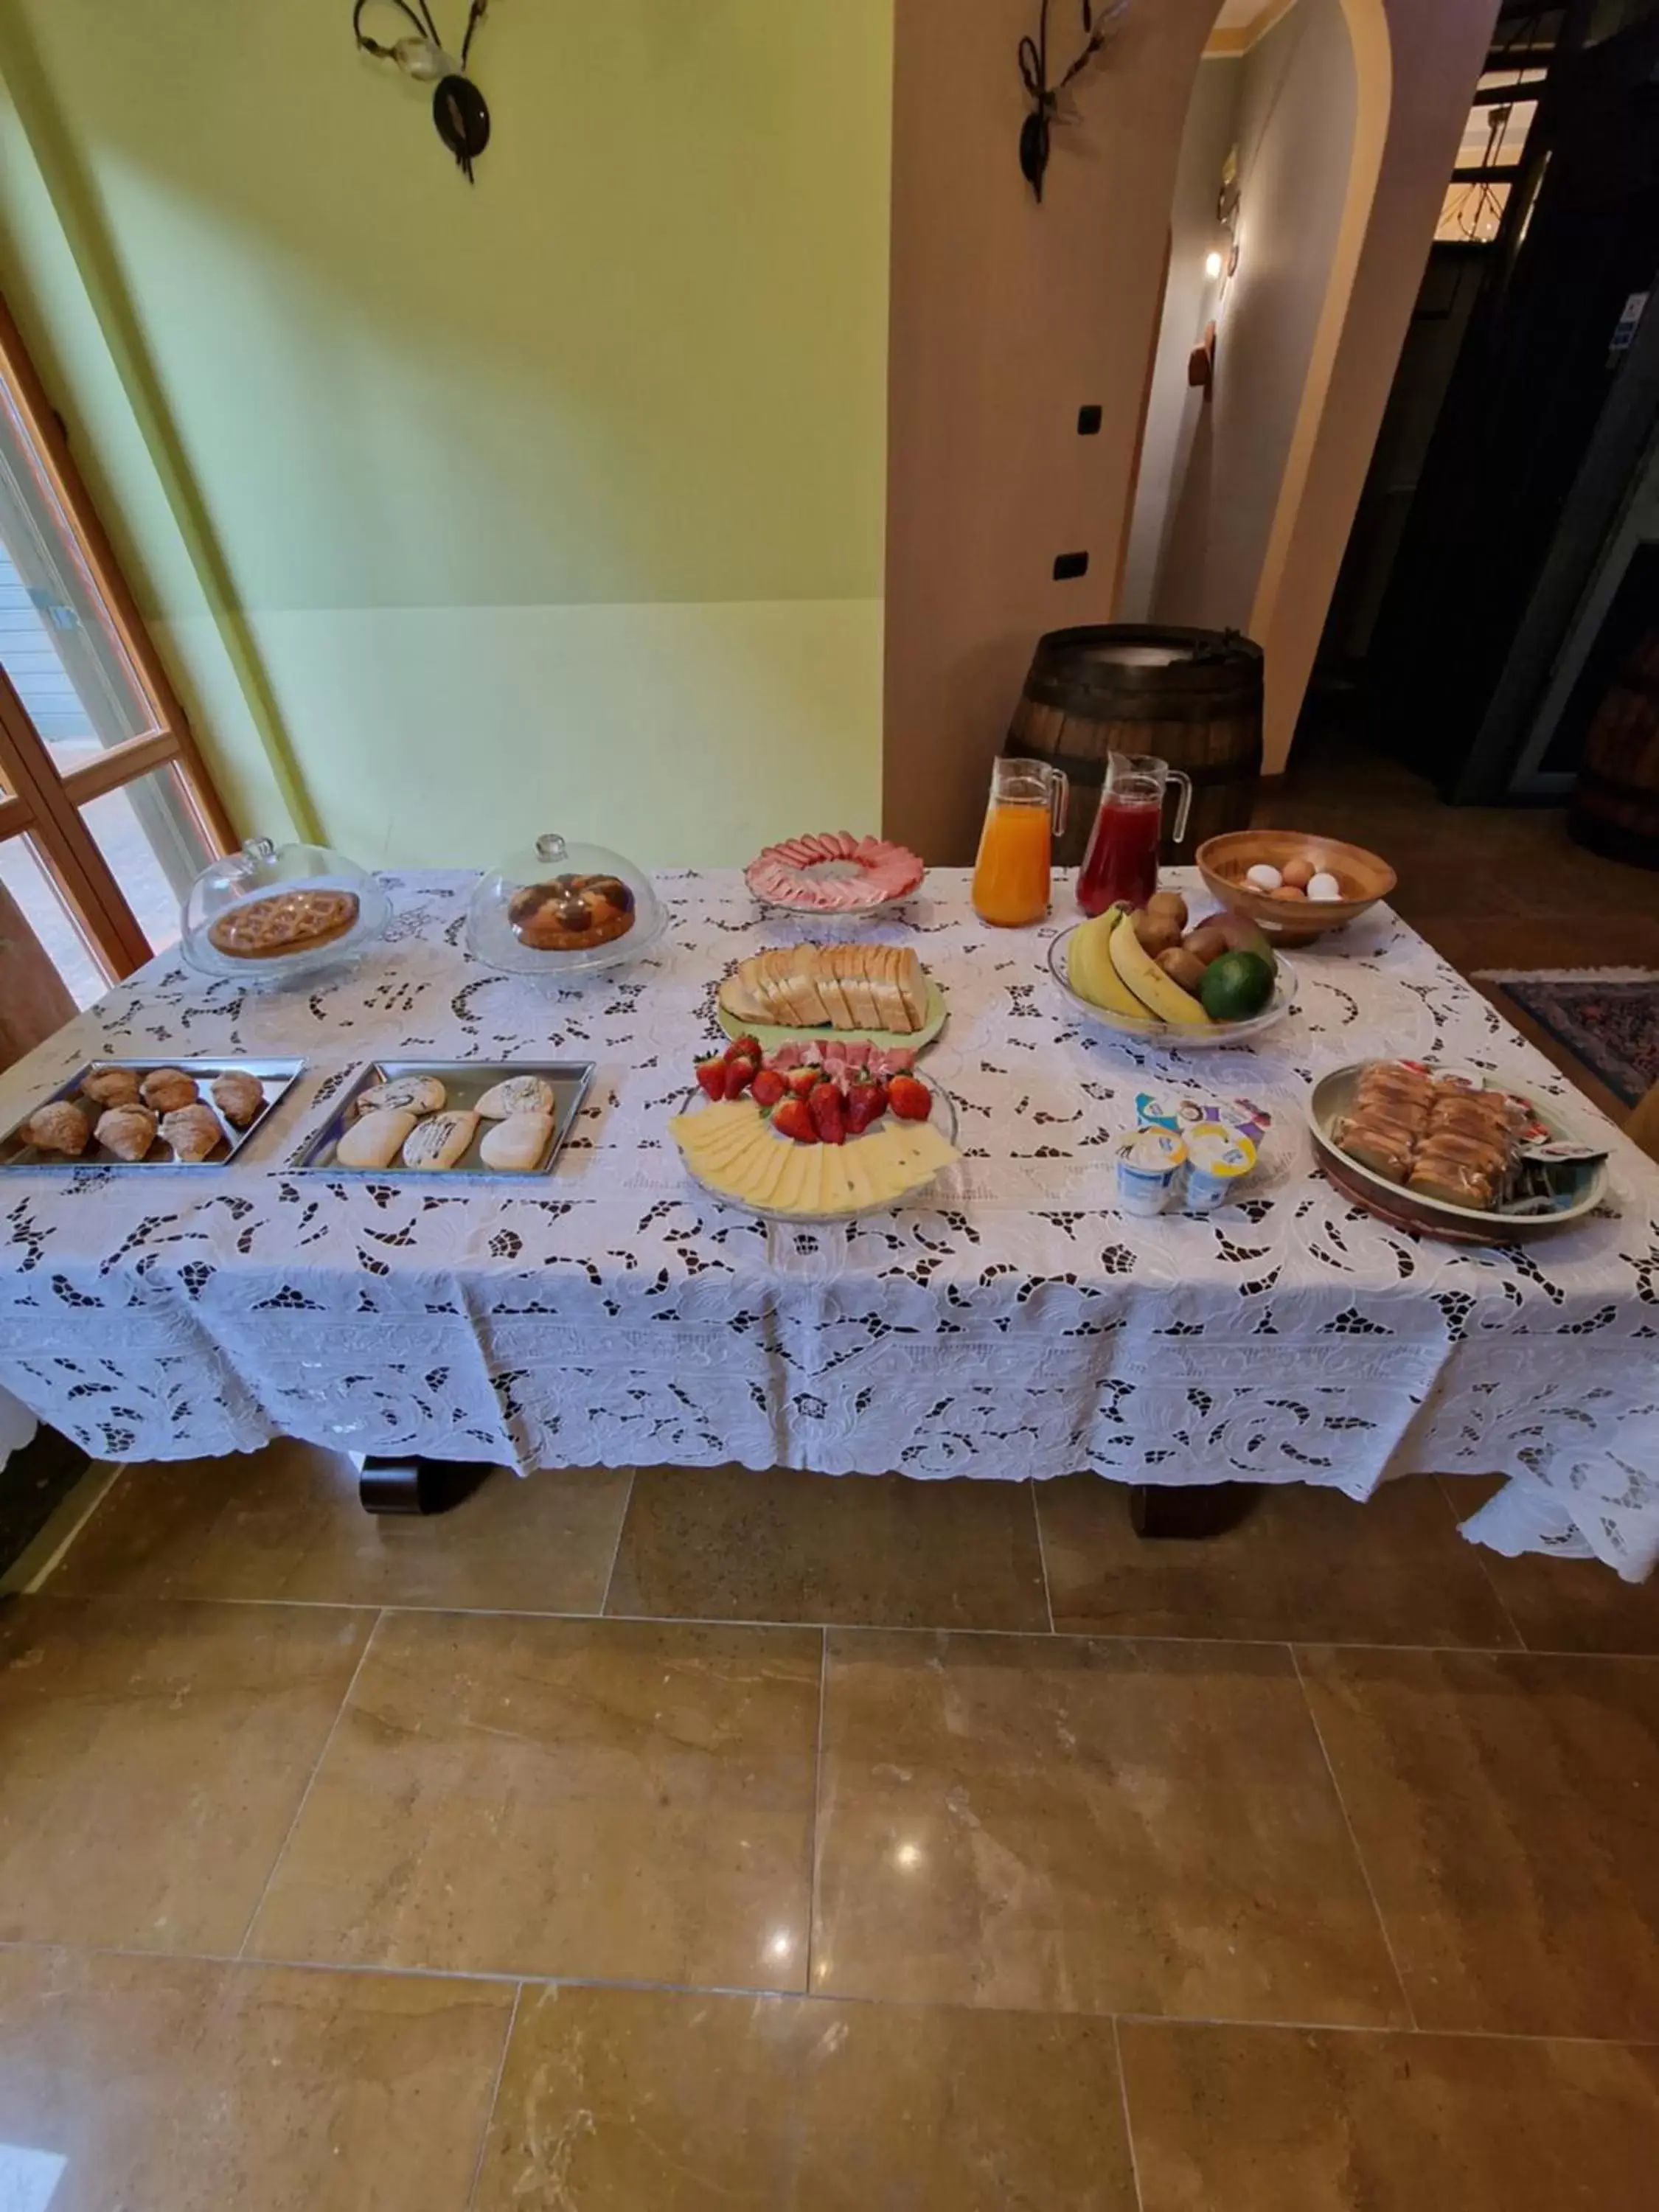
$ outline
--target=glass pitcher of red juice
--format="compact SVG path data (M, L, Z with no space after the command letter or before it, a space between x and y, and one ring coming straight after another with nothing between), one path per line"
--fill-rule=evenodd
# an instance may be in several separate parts
M1075 893L1083 913L1096 916L1115 902L1138 908L1146 906L1157 890L1164 795L1168 785L1176 786L1179 795L1172 839L1178 843L1185 834L1193 792L1189 777L1158 757L1109 753L1100 803Z

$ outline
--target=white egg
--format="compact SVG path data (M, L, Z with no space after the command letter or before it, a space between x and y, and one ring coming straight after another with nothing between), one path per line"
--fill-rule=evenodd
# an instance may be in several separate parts
M1264 862L1253 865L1247 872L1245 879L1248 884L1264 891L1272 891L1280 887L1283 879L1279 870L1270 863Z
M1341 884L1334 875L1328 872L1322 872L1314 875L1306 887L1306 895L1310 900L1328 902L1341 900L1344 896Z

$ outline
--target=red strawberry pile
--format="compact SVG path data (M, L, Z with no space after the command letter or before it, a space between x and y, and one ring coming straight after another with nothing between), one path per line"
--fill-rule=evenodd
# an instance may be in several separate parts
M704 1059L696 1066L697 1085L712 1102L751 1097L779 1133L797 1142L840 1145L863 1133L889 1112L900 1120L926 1121L933 1113L933 1092L912 1072L915 1054L904 1048L883 1049L861 1042L787 1042L768 1055L752 1036L744 1036L729 1045L723 1055Z

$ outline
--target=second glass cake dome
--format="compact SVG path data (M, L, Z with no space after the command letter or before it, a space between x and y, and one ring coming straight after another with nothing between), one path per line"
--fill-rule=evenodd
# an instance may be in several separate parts
M476 958L503 972L552 979L575 978L623 964L647 951L661 935L667 918L647 873L611 849L546 833L481 877L470 905L466 933L467 949Z

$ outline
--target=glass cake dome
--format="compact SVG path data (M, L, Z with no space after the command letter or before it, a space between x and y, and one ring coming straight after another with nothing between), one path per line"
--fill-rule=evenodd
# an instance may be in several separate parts
M546 833L481 877L470 904L466 935L467 950L477 959L503 972L555 979L576 978L633 961L661 936L667 919L647 873L611 849Z
M234 854L216 859L195 879L182 913L182 951L191 965L204 974L260 984L289 981L356 955L382 938L391 912L386 890L374 874L325 846L295 842L278 847L268 838L253 838Z

